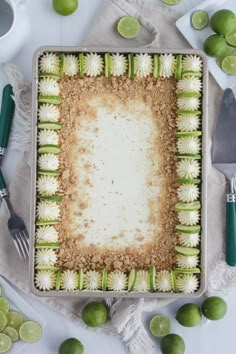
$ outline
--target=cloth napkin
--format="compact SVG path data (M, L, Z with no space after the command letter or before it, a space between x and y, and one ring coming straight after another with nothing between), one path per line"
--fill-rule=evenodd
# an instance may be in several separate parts
M130 47L151 46L163 48L190 48L175 27L175 21L181 16L172 10L151 4L144 0L106 0L103 7L87 37L83 42L83 46L110 47ZM236 284L236 269L227 266L224 260L225 193L226 183L224 177L212 167L209 158L208 165L208 248L207 256L208 262L208 286L207 290L209 294L227 294ZM15 174L12 179L9 187L12 202L16 210L28 224L29 220L30 171L30 156L31 94L31 85L25 84L23 79L17 70L12 66L7 66L6 71L9 81L14 87L16 106L16 113L11 138L11 144L21 150L21 154ZM127 352L132 354L157 353L157 349L144 328L141 319L142 312L156 310L172 300L150 300L114 299L107 301L110 311L111 320L106 326L98 330L113 335L119 334L127 349ZM16 255L15 249L9 236L6 224L7 213L3 205L0 211L0 234L1 238L0 257L0 273L29 294L28 266L20 262ZM88 300L77 298L71 299L39 298L71 319L83 325L80 319L81 309ZM141 32L136 40L126 40L121 38L114 29L114 25L121 16L129 15L137 17L141 23ZM222 92L213 79L210 78L209 113L209 135L208 154L210 150L212 130L217 109Z

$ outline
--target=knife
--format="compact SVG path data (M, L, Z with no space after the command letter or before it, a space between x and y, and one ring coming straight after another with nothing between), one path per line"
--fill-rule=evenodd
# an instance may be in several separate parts
M231 266L236 266L236 182L236 109L236 101L234 93L231 89L226 89L224 93L219 112L217 118L214 132L213 133L212 158L212 162L214 167L224 174L229 182L226 207L226 263Z
M12 97L13 95L13 90L12 86L9 84L4 87L2 97L2 103L0 117L0 167L3 160L8 143L11 127L15 109L15 103Z

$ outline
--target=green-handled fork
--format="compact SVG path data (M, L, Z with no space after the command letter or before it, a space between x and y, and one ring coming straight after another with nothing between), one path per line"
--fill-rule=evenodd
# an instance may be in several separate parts
M8 228L16 248L21 260L26 259L28 258L29 252L29 236L25 225L23 220L15 213L10 201L8 192L4 178L0 169L0 197L6 204L9 213Z

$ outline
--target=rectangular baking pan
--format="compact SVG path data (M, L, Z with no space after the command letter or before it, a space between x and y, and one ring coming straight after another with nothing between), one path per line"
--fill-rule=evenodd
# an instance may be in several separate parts
M62 47L54 46L46 46L40 48L34 53L33 60L32 97L32 128L31 161L31 171L30 222L29 228L30 236L30 258L29 262L30 286L32 292L36 295L42 297L81 297L106 298L110 297L143 298L149 299L156 298L174 299L181 298L195 298L201 296L204 292L206 288L207 260L206 261L207 237L207 161L209 152L207 146L208 136L208 64L206 55L201 51L193 49L168 49L142 48L133 49L123 48L107 48L85 47L72 47L66 46ZM196 55L200 56L203 62L203 81L202 114L202 129L203 133L202 140L202 167L201 202L201 242L200 265L201 269L200 282L200 286L198 290L192 294L176 293L172 292L168 293L154 292L136 292L96 291L66 291L62 290L58 291L41 291L36 288L34 284L35 230L36 198L37 159L37 117L38 103L37 99L38 95L38 79L39 75L38 66L39 57L45 52L52 52L60 54L77 53L83 52L86 53L92 53L96 52L102 54L107 52L112 53L125 53L169 54Z

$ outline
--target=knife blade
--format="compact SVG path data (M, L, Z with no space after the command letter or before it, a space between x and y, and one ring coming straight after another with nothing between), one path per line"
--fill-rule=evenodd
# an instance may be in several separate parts
M235 185L236 163L236 100L232 89L226 89L223 96L216 122L215 129L213 133L212 158L212 165L224 174L229 182L229 193L227 194L226 211L226 263L231 266L236 266L236 190Z

